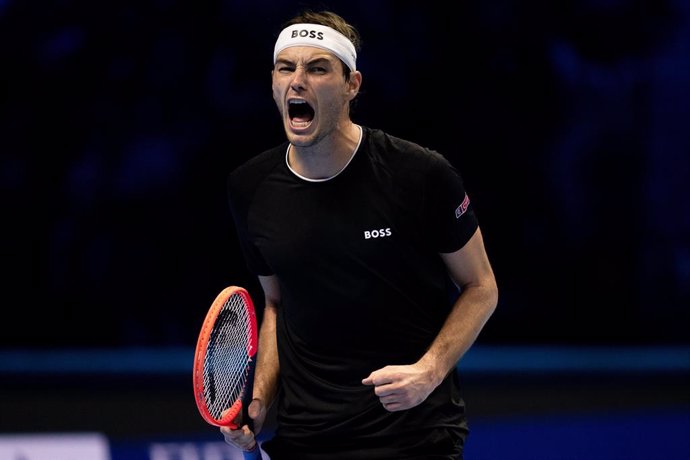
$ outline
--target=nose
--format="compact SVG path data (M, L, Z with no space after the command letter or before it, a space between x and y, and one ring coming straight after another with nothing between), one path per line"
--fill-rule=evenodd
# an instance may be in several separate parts
M306 81L306 74L305 69L301 66L297 66L293 74L291 82L291 88L296 91L304 89Z

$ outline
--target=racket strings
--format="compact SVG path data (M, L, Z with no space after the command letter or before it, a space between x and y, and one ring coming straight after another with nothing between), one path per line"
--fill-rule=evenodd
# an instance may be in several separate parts
M204 366L204 398L209 411L213 417L217 419L221 417L222 412L229 408L241 399L248 375L250 359L250 341L251 323L249 313L244 300L239 294L233 294L227 300L220 311L210 338Z

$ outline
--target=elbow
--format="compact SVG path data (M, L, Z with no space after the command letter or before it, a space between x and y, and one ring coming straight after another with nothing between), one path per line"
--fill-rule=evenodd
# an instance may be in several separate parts
M496 309L498 304L499 296L498 288L496 285L491 291L489 304L490 306L490 313L493 314Z
M488 282L486 290L486 304L489 315L492 315L495 311L497 307L499 299L499 292L498 285L495 278L491 276L491 280Z

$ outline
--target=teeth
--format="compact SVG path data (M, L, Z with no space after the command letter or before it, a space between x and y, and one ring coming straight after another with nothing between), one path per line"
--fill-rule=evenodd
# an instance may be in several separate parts
M306 101L302 100L290 100L289 103L292 104L306 104Z

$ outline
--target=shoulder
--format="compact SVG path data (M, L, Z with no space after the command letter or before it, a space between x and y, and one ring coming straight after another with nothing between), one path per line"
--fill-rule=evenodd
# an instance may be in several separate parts
M230 172L230 176L236 178L243 175L252 174L252 175L270 171L283 161L287 147L287 142L284 143L264 151L236 167L233 171Z
M245 189L259 183L274 170L281 165L284 160L287 147L287 142L264 151L241 164L229 173L228 178L228 185L229 189Z
M379 161L387 165L396 169L404 169L426 173L430 170L446 169L452 166L444 156L439 152L409 140L392 135L380 129L364 128L367 136L367 145L370 155L375 161Z

